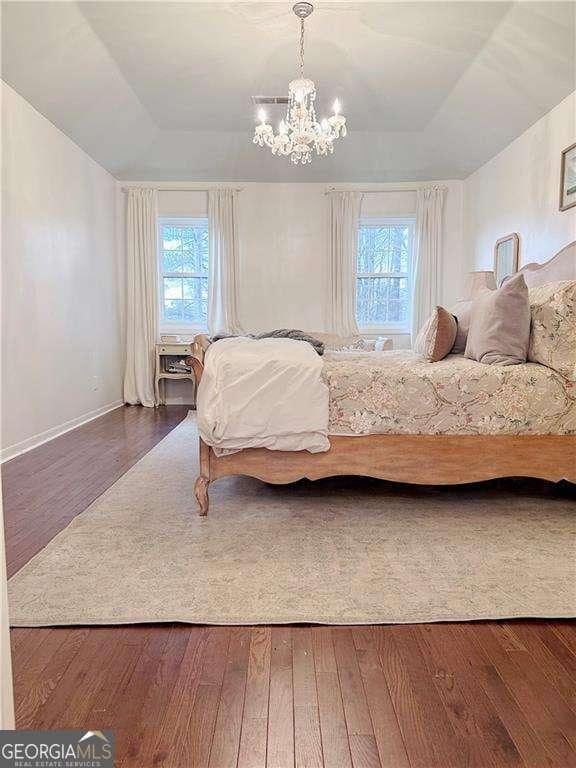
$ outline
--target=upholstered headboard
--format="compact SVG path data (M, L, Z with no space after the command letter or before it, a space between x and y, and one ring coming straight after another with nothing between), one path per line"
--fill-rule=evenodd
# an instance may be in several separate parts
M554 282L566 280L576 280L576 240L562 249L551 259L547 262L541 264L537 263L530 263L520 269L519 272L523 273L527 286L531 287L550 282Z

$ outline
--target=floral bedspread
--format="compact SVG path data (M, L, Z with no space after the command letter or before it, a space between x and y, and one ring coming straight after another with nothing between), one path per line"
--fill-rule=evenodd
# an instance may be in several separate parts
M438 363L429 363L410 351L382 352L331 352L324 355L323 377L329 388L330 398L329 434L576 434L576 382L567 379L551 369L536 363L509 366L485 365L453 354Z

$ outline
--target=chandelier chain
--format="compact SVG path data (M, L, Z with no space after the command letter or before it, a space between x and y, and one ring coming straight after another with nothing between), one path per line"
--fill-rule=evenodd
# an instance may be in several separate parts
M305 27L304 18L299 19L301 23L300 38L300 74L303 79L304 76L304 31Z

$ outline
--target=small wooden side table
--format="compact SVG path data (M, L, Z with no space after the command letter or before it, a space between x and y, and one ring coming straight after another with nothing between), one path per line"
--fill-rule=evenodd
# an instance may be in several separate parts
M192 343L159 343L155 344L156 352L155 375L155 389L156 399L159 404L165 405L166 397L166 380L190 380L193 386L194 400L196 391L196 382L194 372L186 373L171 373L167 372L164 358L171 357L176 357L183 359L191 355L192 349Z

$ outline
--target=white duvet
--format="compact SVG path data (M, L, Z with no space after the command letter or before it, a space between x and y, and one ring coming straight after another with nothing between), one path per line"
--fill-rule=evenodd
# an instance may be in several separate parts
M328 450L330 446L328 438L329 398L328 389L322 378L322 359L308 343L296 340L271 338L256 340L244 337L221 339L208 347L204 362L204 370L197 394L197 420L200 436L219 456L247 448L262 447L274 450L319 452Z

